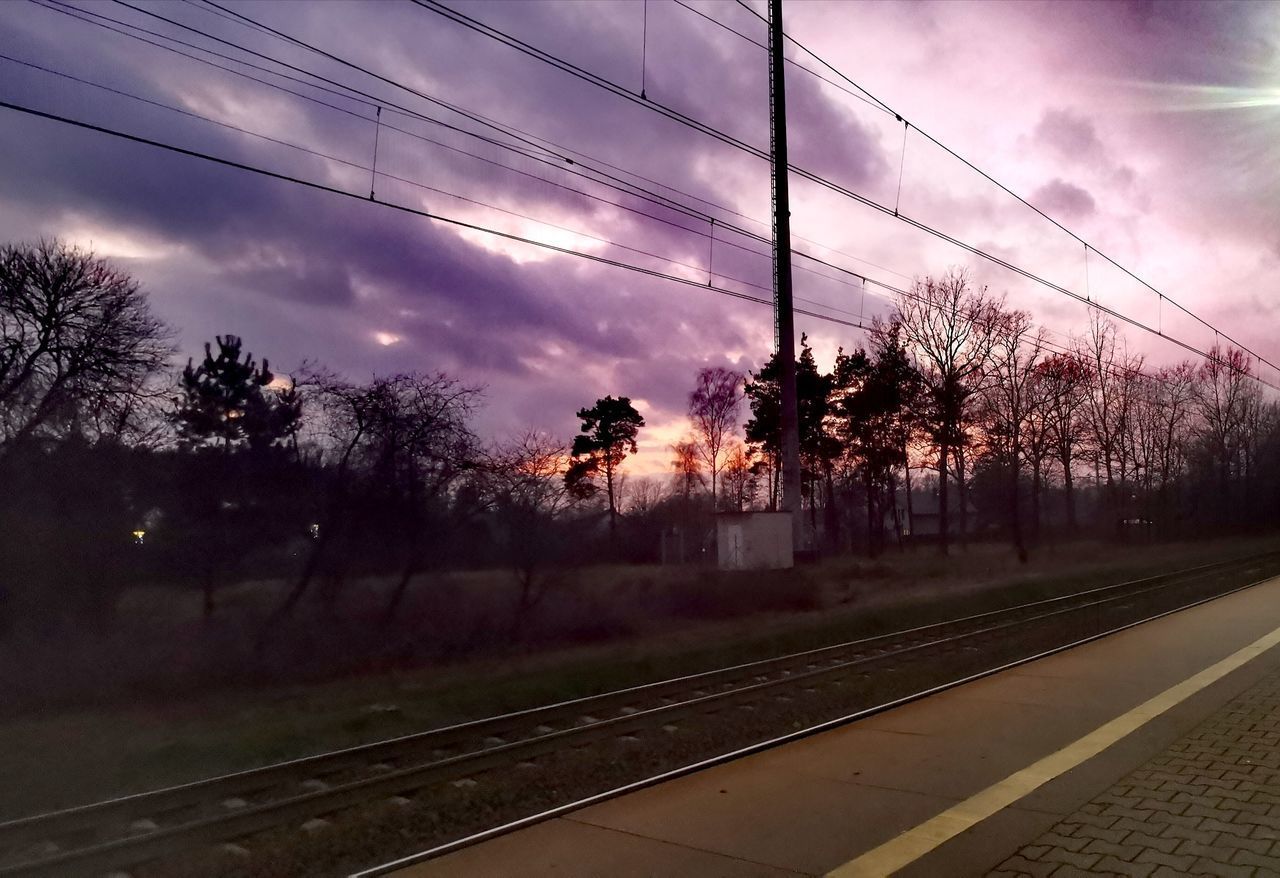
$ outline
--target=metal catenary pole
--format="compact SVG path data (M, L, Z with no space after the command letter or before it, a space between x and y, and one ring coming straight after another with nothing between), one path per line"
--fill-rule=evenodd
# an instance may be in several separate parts
M793 546L798 549L807 547L801 509L801 477L792 285L784 60L783 53L782 0L770 0L769 56L770 92L770 130L772 169L773 223L773 258L775 301L775 343L780 368L782 480L782 508L792 515Z

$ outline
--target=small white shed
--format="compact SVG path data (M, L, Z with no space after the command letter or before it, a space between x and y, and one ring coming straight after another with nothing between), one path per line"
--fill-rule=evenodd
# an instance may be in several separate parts
M718 568L728 570L773 569L791 568L794 564L793 540L791 514L787 512L728 512L716 514Z

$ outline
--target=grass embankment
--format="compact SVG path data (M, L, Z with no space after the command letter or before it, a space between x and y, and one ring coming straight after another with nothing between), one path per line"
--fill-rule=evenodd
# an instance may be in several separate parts
M211 694L191 693L77 709L48 709L0 720L0 819L152 788L487 715L974 613L1143 575L1278 548L1278 540L1257 538L1184 545L1125 547L1080 543L1044 548L1024 567L1003 546L978 546L944 560L928 549L875 561L835 559L794 571L732 576L657 568L613 568L583 571L541 611L544 626L569 613L627 633L613 642L558 648L543 639L476 660L458 660L424 668L361 674L321 683L230 687ZM622 627L614 620L618 607L633 617Z

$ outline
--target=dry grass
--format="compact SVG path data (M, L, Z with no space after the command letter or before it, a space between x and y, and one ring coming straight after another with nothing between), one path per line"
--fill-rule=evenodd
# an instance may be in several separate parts
M1187 545L1132 548L1079 544L1041 550L1030 565L1020 566L1005 547L977 546L946 561L928 550L874 561L839 559L785 573L734 575L678 568L612 567L580 571L550 594L519 642L496 638L471 658L439 656L426 667L372 669L317 683L263 684L225 683L215 691L120 694L100 706L47 708L0 720L0 818L85 802L560 699L938 620L1158 571L1275 548L1276 540L1256 538ZM497 614L510 601L510 580L502 574L466 573L450 577L433 592L452 595L446 604ZM199 624L186 595L135 593L127 606L153 624L183 616ZM264 589L246 585L228 596L241 612L253 612ZM414 605L405 626L433 611L429 602ZM456 619L436 618L423 637L460 623ZM364 583L369 594L378 595L378 583Z

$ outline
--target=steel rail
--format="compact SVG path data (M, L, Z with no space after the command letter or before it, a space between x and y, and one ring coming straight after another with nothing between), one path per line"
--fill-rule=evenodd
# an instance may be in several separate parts
M785 663L796 663L830 653L1010 613L1108 591L1231 566L1269 557L1272 553L1263 553L1176 570L1024 603L778 656L618 689L368 743L158 789L46 813L0 822L0 836L27 825L56 818L72 821L78 816L92 814L99 818L105 809L139 804L149 809L168 810L170 799L196 791L224 793L252 791L253 787L221 786L241 782L256 785L270 773L305 768L312 770L321 761L349 757L382 756L385 748L419 742L435 747L446 746L455 735L488 736L500 733L509 724L535 719L542 721L559 713L569 717L597 708L604 702L641 697L661 697L668 687L682 691L697 682L711 686L725 677Z
M1274 579L1272 574L1243 585L1132 621L973 673L797 730L629 783L567 803L412 854L353 873L348 878L373 878L452 853L599 803L806 738L889 710L1089 643L1103 638L1249 589Z
M551 705L578 716L584 704L600 704L602 698L622 707L640 691L651 696L676 683L693 697L600 721L588 716L585 724L557 731L542 724L536 735L397 769L384 765L376 775L297 795L288 795L268 802L185 822L2 867L0 875L52 874L90 860L100 869L152 859L201 842L236 837L280 825L287 821L328 813L377 798L479 773L520 758L531 758L564 748L569 741L579 745L694 714L711 713L737 701L756 700L770 689L848 673L866 665L1120 601L1169 586L1170 578L1184 586L1219 571L1273 557L1270 553L1188 568L864 639L780 657ZM229 793L220 783L229 780L263 790L279 783L281 773L296 780L299 774L324 775L353 766L352 755L386 752L375 748L407 742L419 743L428 732L373 744L186 785L0 824L0 838L11 851L16 843L61 837L74 830L103 824L114 813L117 823L142 813L153 817ZM1022 619L1016 619L841 660L833 657L826 666L812 662L814 656L955 625L1137 585L1142 588ZM732 670L736 679L768 667L777 677L757 673L746 686L725 681L723 691L706 693L709 682ZM491 721L481 720L436 731L479 730L494 731ZM537 708L505 715L499 720L549 718ZM809 660L806 670L796 674L783 664ZM336 754L347 758L338 764L330 759ZM203 793L194 803L191 793Z
M596 712L616 702L620 707L640 698L656 698L702 686L716 685L767 669L808 662L830 654L944 628L1109 591L1239 564L1270 556L1266 553L1204 564L941 621L769 658L595 694L295 759L200 780L0 823L0 840L9 846L53 824L59 834L105 822L161 813L187 804L195 793L212 800L255 792L292 777L330 774L355 764L384 762L407 749L448 749L463 741L498 737L530 724L541 725Z

